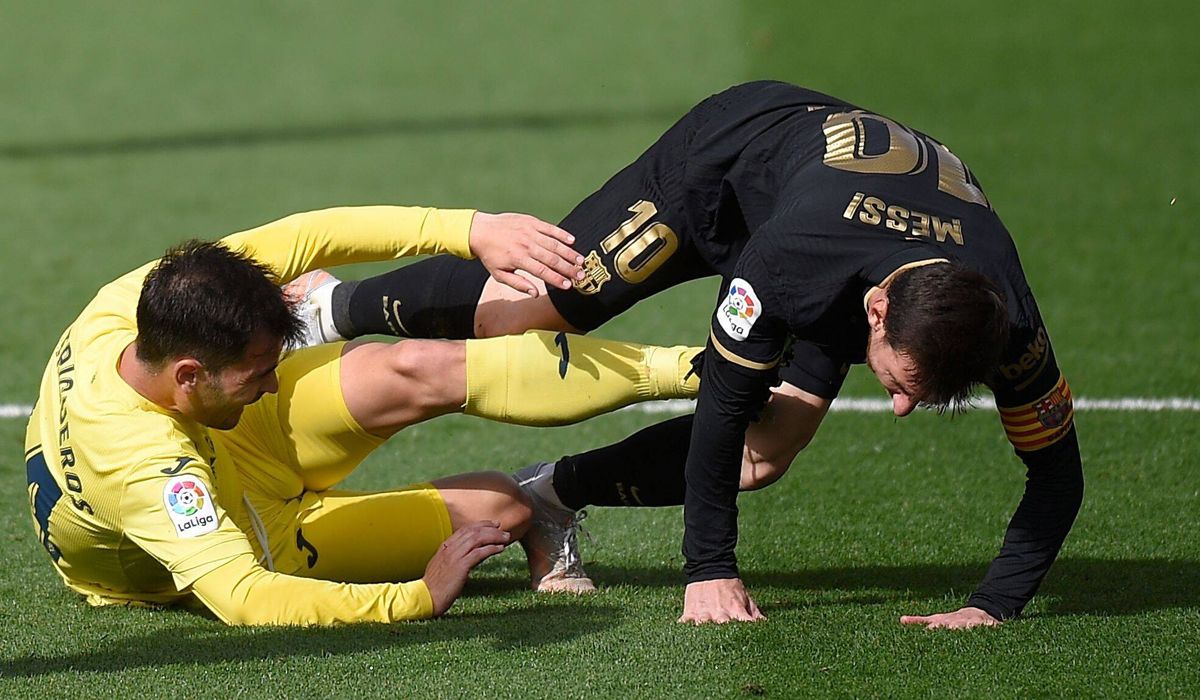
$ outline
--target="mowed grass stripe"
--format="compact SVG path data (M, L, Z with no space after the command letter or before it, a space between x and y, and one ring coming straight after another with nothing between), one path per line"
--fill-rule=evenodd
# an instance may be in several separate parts
M0 697L158 697L165 677L177 693L306 698L334 685L355 697L748 697L744 687L762 688L768 697L1193 697L1200 684L1194 665L1200 573L1184 517L1195 490L1181 445L1194 433L1195 414L1089 414L1088 497L1062 556L1024 617L996 630L937 635L897 624L898 615L956 607L985 572L1021 490L1023 470L984 411L977 411L951 422L918 414L900 431L888 415L847 414L829 423L788 475L770 488L742 495L740 559L748 585L770 620L760 625L693 628L675 624L682 598L680 509L593 509L583 557L602 588L591 598L538 597L526 590L523 556L515 549L483 564L447 617L432 623L305 630L228 628L185 610L91 609L61 585L32 533L26 493L13 488L0 495L0 532L11 538L8 565L0 575L0 621L8 623L0 648ZM643 425L646 417L624 412L568 429L523 429L453 416L400 433L352 477L351 489L380 489L473 466L495 468L576 449L584 442L614 439ZM0 437L14 444L22 429L15 421L0 424ZM15 482L23 470L9 459L0 474Z

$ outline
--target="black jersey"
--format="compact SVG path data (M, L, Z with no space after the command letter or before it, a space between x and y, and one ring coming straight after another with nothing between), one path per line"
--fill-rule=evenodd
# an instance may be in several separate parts
M1030 469L1027 493L1014 517L1003 550L971 602L1003 619L1021 611L1052 562L1078 510L1082 481L1069 389L1057 368L1046 332L1012 240L971 171L946 146L897 122L824 95L781 83L754 83L723 92L698 106L644 156L609 183L638 189L639 204L657 211L658 239L673 238L642 257L668 266L673 253L683 249L687 269L721 273L727 281L712 318L711 334L687 466L685 555L690 582L736 576L736 500L744 434L751 415L761 406L786 348L792 344L792 356L782 374L787 381L824 397L835 397L848 365L864 361L868 331L864 301L873 290L910 266L956 261L984 274L1005 293L1011 324L1011 342L992 387L1008 437ZM570 321L571 304L555 303Z
M1012 520L1002 550L971 602L997 617L1009 617L1024 607L1053 561L1073 521L1082 495L1082 476L1070 397L1012 240L973 174L951 150L924 134L830 96L779 82L757 82L735 87L708 98L686 114L637 159L583 201L561 222L585 257L586 278L569 290L551 289L548 295L561 316L577 329L590 330L660 290L694 278L719 274L725 281L712 318L710 345L686 465L686 571L692 581L736 576L736 498L745 427L768 396L768 383L775 377L824 398L836 398L849 366L864 361L868 330L863 299L907 266L955 261L982 272L1004 292L1010 316L1010 343L992 386L1006 433L1029 471L1025 495ZM441 286L422 284L437 299L476 298L488 274L478 261L442 262ZM453 303L451 310L465 310L457 332L466 336L473 327L473 305ZM470 292L450 290L472 279Z
M1054 359L1037 306L1026 280L1012 239L967 167L944 145L886 118L789 85L768 83L759 90L773 92L772 127L754 137L722 180L733 196L717 200L717 213L733 208L742 214L747 230L734 264L716 266L728 282L713 318L713 342L727 358L753 368L777 363L789 336L803 345L806 359L821 353L839 366L864 362L867 333L865 298L897 273L914 266L949 261L963 264L989 277L1005 295L1011 323L1011 346L993 387L1001 406L1019 405L1040 397L1058 381L1041 376ZM1041 447L1062 436L1068 422L1065 415L1049 434L1015 435L1018 448ZM799 385L829 399L837 390L801 380ZM791 94L798 104L779 109L779 96ZM742 123L744 115L726 114ZM817 377L827 384L838 378Z

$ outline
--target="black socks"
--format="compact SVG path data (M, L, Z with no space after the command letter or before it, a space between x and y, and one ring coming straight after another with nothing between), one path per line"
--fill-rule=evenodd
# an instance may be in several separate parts
M574 510L589 506L656 506L683 505L685 486L684 472L691 435L693 415L685 415L648 427L615 444L575 455L565 456L556 463L553 481L554 490L564 505Z
M480 262L441 255L417 262L377 276L358 281L343 282L332 291L332 312L334 324L341 335L348 339L370 334L381 334L402 337L464 339L474 338L474 318L476 305L489 274Z

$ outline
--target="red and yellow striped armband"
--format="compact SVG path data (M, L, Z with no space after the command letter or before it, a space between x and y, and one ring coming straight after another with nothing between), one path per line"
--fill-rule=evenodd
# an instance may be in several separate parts
M1074 416L1071 391L1064 377L1060 374L1059 379L1051 390L1038 399L1030 403L1016 407L999 409L1003 425L1009 440L1020 451L1034 451L1050 446L1066 435L1072 425Z

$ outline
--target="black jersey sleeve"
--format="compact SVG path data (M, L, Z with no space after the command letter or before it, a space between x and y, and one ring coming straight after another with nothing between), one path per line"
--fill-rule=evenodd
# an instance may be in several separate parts
M715 310L702 373L701 386L685 470L685 531L683 549L688 582L738 577L735 550L737 539L737 498L745 432L751 418L765 402L788 336L779 300L772 291L771 278L759 254L749 250L740 257L735 274Z
M968 605L979 607L1000 620L1019 615L1036 591L1056 558L1082 504L1084 481L1078 438L1073 421L1073 405L1070 389L1057 364L1049 338L1031 296L1020 301L1008 350L992 386L1005 432L1028 471L1024 494L1010 522L1002 546L981 584L969 598Z
M835 348L809 341L793 339L789 346L785 361L781 366L779 376L780 380L822 398L832 400L837 397L846 378L851 365L856 359L840 352Z

